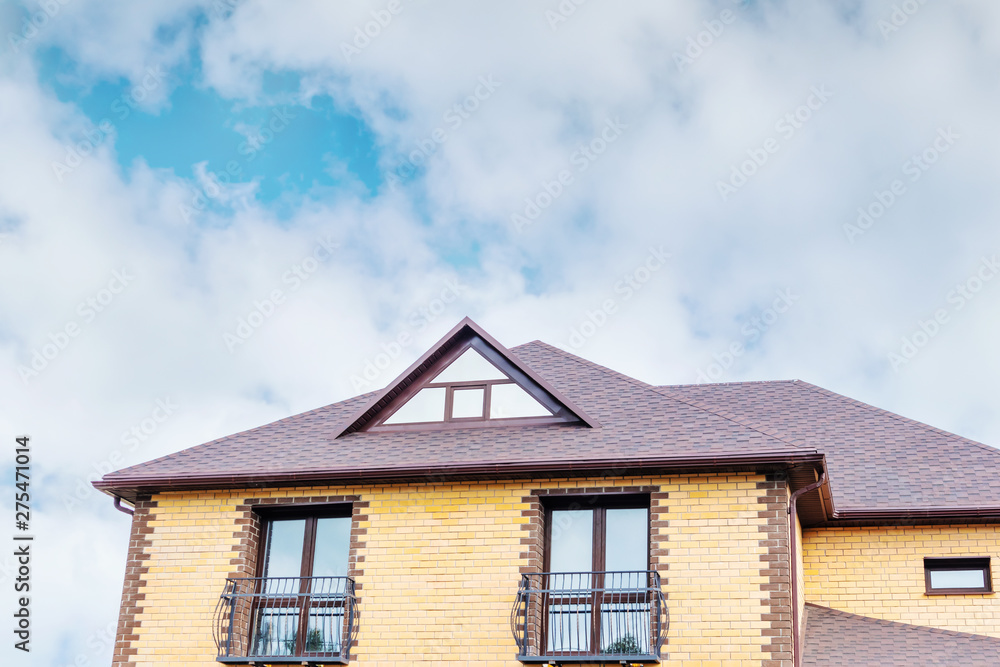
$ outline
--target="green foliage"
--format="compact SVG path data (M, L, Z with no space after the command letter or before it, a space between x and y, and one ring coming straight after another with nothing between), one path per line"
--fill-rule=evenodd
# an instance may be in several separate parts
M629 634L613 642L606 647L603 652L607 654L616 654L620 655L637 654L641 651L637 640Z
M323 635L320 629L316 628L308 631L305 650L308 652L315 652L323 650L326 647L323 639Z

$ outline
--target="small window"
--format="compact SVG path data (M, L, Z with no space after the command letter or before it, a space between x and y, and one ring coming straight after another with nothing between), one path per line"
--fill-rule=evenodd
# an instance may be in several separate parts
M933 595L982 593L992 593L989 557L978 557L974 558L924 558L926 594Z
M510 369L505 373L473 347L468 347L399 406L390 408L393 412L383 419L379 425L393 427L450 422L468 426L505 420L529 419L535 422L545 419L558 418L554 412L511 377L517 374Z
M443 421L445 412L446 388L442 387L432 387L422 389L412 398L386 420L386 424L411 423L432 422Z
M470 347L435 377L432 381L436 383L450 383L470 381L495 380L508 380L507 376L475 350Z

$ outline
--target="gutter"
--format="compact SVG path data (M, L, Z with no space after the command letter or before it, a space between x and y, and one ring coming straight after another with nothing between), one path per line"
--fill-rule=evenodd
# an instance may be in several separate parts
M912 519L951 519L974 518L1000 518L1000 507L976 506L974 507L929 507L917 509L909 508L888 508L873 510L834 510L832 518L840 521L861 520Z
M798 608L798 594L800 582L798 581L797 562L798 553L795 528L797 521L797 501L800 496L819 488L826 483L827 476L825 469L817 482L793 492L788 506L789 522L789 555L790 587L792 622L792 655L794 667L801 667L801 621Z
M114 507L119 511L134 517L134 509L131 510L126 507L122 507L122 497L115 495L114 498Z

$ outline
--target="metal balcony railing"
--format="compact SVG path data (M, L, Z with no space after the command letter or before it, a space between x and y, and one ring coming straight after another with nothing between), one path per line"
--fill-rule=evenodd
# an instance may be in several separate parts
M668 615L658 573L654 571L626 572L539 573L523 575L511 617L511 628L518 646L518 659L523 662L658 662L661 648L668 630Z
M349 661L351 647L358 633L359 610L355 594L355 581L349 577L273 577L269 578L228 578L215 612L214 636L218 649L218 661L231 664L270 663L288 663L345 664Z

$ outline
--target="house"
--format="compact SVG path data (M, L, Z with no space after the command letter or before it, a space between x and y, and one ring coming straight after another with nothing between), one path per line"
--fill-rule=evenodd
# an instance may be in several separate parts
M114 665L444 664L504 665L606 664L747 665L766 667L889 665L1000 665L1000 602L994 588L1000 569L1000 451L799 381L651 386L538 341L508 349L467 318L385 388L111 473L94 484L133 516Z

